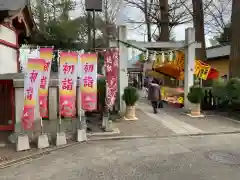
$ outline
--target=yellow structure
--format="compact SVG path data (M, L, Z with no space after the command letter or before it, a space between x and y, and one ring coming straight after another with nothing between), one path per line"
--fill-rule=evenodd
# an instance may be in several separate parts
M225 76L228 75L229 67L229 61L230 49L230 45L222 46L218 45L220 46L216 46L212 47L206 49L207 57L207 63L212 67L218 70L219 72L219 77Z

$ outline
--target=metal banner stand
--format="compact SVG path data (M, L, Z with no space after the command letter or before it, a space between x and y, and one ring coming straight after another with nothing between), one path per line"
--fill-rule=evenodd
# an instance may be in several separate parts
M58 133L62 132L61 131L61 125L62 121L61 114L61 110L62 106L60 105L59 111L59 115L58 126ZM59 100L60 100L60 94L59 96ZM60 102L61 101L59 101L59 102Z
M40 124L41 132L41 136L43 133L43 121L41 116L40 119Z
M27 134L22 125L22 119L21 121L21 128L22 132L21 130L22 133L18 135L16 145L16 150L19 151L29 150L30 148L30 143L29 138ZM25 85L26 71L24 74L24 87ZM22 112L24 112L24 108L23 107ZM25 99L25 94L24 97ZM24 114L23 115L24 117Z
M40 149L44 148L49 147L49 142L48 135L43 133L43 121L41 116L40 118L40 123L41 129L41 133L38 137L38 143L37 141L38 144L37 145L39 149Z
M79 89L78 91L79 95L78 100L79 98L79 106L78 104L79 110L79 114L78 112L79 118L79 126L78 126L76 138L77 142L82 142L87 141L86 126L86 121L85 117L84 112L82 109L82 103L81 88L81 76L79 79Z
M17 136L16 149L16 151L21 151L28 150L30 149L30 145L29 138L26 132L22 126L22 121L21 123L21 128L22 132L21 130L22 133ZM24 107L23 110L24 112Z
M59 107L59 114L58 129L56 135L56 146L64 145L67 144L66 137L66 136L65 132L61 132L61 125L62 121L61 116L61 110L62 106L61 108L62 105L60 103L60 90L59 92L60 88L61 81L60 78L60 72L58 77L59 79L58 91ZM60 53L58 53L59 57L58 57L60 61Z
M39 95L38 97L39 110L40 118L40 122L41 134L38 136L37 147L40 149L49 147L49 142L48 135L46 134L44 134L43 127L43 120L41 115L40 106L41 102L39 102ZM40 49L39 46L38 48ZM40 58L40 53L39 56Z

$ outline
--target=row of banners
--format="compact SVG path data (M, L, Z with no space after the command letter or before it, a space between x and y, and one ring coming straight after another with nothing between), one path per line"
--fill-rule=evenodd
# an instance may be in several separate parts
M181 73L180 77L177 79L182 80L184 79L184 65L185 55L183 51L174 51L176 52L172 52L172 54L171 58L167 59L164 53L157 55L156 56L153 66L154 69L158 67L162 66L167 63L177 67ZM195 60L195 66L194 73L196 77L201 79L206 80L211 69L211 66L199 60Z
M76 115L76 105L77 83L78 73L80 73L80 80L79 84L81 103L81 109L88 111L96 110L97 106L97 53L84 53L80 54L77 52L60 52L59 79L59 110L60 116L68 117L72 117ZM52 48L40 48L39 58L28 58L27 67L25 72L24 87L24 104L22 120L22 125L25 130L32 128L35 117L35 113L36 103L39 102L39 108L41 118L48 118L48 83L49 85L51 67L53 50ZM118 65L118 50L114 49L105 52L105 65L107 89L107 95L106 102L109 107L115 103L117 89Z

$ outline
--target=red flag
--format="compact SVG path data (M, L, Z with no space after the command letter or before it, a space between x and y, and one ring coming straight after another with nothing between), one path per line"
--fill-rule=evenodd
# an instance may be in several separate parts
M118 49L110 49L106 51L104 55L104 61L106 76L106 91L107 89L106 98L106 104L108 107L112 107L113 106L115 102L118 89L118 77L119 59L119 53Z

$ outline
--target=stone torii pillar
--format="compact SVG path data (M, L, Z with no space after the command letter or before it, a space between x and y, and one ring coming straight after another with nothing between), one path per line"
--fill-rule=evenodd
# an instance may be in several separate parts
M122 96L124 92L125 87L129 86L128 85L127 65L128 59L128 48L123 43L119 42L118 41L119 53L120 54L119 61L119 95L120 107L120 111L121 113L125 112L125 104L122 99ZM127 40L127 27L123 25L122 25L118 27L118 40L121 41L126 42Z
M194 79L195 61L195 49L197 48L201 48L201 44L196 42L195 41L195 29L193 28L187 28L185 31L185 52L184 71L184 107L187 111L188 110L191 108L191 103L188 101L187 96L188 93L191 86L194 85Z

